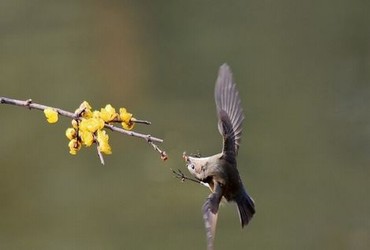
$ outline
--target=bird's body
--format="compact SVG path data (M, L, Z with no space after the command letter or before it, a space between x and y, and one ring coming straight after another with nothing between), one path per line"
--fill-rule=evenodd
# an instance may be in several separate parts
M194 176L202 183L208 186L212 192L206 200L203 206L203 217L205 224L207 235L208 249L213 249L213 245L215 234L219 204L223 197L230 202L234 202L237 204L242 227L248 224L255 212L254 201L246 192L238 171L236 158L241 140L242 124L244 116L240 101L239 95L232 77L231 69L225 64L220 67L215 89L215 97L218 119L218 128L220 133L223 137L223 148L221 153L206 157L197 157L184 155L188 170Z

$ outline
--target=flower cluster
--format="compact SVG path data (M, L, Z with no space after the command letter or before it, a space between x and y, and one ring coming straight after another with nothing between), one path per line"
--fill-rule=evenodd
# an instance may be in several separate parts
M116 109L109 104L107 105L99 111L94 109L94 112L88 102L84 101L75 112L75 113L78 118L72 120L72 127L66 130L66 137L70 140L68 145L70 154L75 155L80 150L82 145L88 147L95 143L96 143L99 152L106 154L111 154L112 152L109 143L109 137L104 128L106 124L110 124L114 122L120 122L122 126L125 130L129 130L133 129L135 123L132 114L127 112L126 108L120 108L117 114ZM45 115L49 123L55 123L58 119L58 113L53 109L49 108L44 110Z

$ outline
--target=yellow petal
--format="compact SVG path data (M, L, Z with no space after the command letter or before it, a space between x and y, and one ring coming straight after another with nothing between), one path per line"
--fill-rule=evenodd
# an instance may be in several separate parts
M69 153L73 155L76 155L79 150L80 150L81 146L81 145L78 141L77 139L73 139L69 142L68 146L70 150Z
M98 130L97 133L97 138L99 150L100 151L103 153L107 154L111 154L111 148L108 141L109 141L109 137L105 130Z
M135 123L131 122L127 123L123 122L121 124L124 129L127 130L132 130L134 127Z
M115 114L116 112L114 107L113 107L109 104L107 104L104 109L108 112L112 114Z
M111 148L109 144L107 143L102 143L104 144L100 144L99 147L99 151L100 151L105 154L112 154Z
M51 108L46 108L44 111L44 113L46 117L48 122L51 123L56 123L58 120L58 112Z
M91 118L86 120L87 125L85 126L87 126L87 130L91 132L94 132L98 130L99 128L98 123L98 119Z
M92 116L92 111L91 110L87 110L87 109L82 113L82 117L87 118L91 118Z
M66 137L70 140L71 140L76 137L77 133L75 129L73 128L67 128L66 133L65 131Z
M105 121L99 118L90 118L88 119L82 119L80 123L80 130L83 131L95 132L98 130L103 128L105 123L103 122Z
M92 109L90 105L87 101L85 101L81 103L78 109L76 109L75 113L81 114L80 115L81 117L88 118L92 117L92 113L91 109Z
M114 108L109 104L107 105L106 105L104 109L102 108L100 112L100 117L106 122L110 122L116 118L117 116L117 114Z
M120 108L120 117L122 121L123 122L127 124L129 124L131 121L131 119L133 115L130 112L129 114L125 108Z
M87 101L83 101L83 103L79 106L86 109L91 110L92 108L88 102Z
M80 137L83 144L88 147L91 146L94 141L93 133L88 131L81 131L81 133Z
M108 142L109 138L109 136L106 132L105 130L98 130L97 133L97 139L99 143Z
M77 150L73 149L70 149L69 153L72 155L76 155L77 154Z
M100 111L95 110L94 112L93 110L93 118L100 118Z

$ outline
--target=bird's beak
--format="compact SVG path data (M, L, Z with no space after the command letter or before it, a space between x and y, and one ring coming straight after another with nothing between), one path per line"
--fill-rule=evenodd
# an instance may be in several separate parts
M182 156L185 162L188 162L189 161L189 157L186 153L186 151L185 153L184 151Z
M195 172L195 166L193 162L192 162L190 158L191 158L193 157L189 157L186 153L185 151L183 154L183 158L186 163L186 165L191 174L193 174L194 176Z

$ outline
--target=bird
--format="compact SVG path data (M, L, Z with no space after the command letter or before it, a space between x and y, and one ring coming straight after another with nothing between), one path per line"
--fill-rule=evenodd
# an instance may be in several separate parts
M224 199L228 202L236 202L240 221L242 228L247 225L255 214L255 204L253 199L248 194L238 172L236 157L237 157L241 141L243 121L245 117L241 105L239 94L233 79L233 75L229 65L226 63L220 66L215 86L215 99L218 122L218 130L223 139L223 143L222 152L208 157L202 157L199 155L191 155L183 154L183 158L190 173L199 182L210 188L211 193L205 201L202 210L207 239L207 249L210 250L214 249L214 243L218 213L220 201Z

